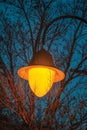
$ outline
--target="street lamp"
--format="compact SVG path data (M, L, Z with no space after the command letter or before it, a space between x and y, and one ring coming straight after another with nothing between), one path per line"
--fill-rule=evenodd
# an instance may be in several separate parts
M31 90L33 91L36 96L41 97L45 95L49 91L52 86L52 85L54 82L58 82L64 79L65 75L62 71L56 68L55 68L52 58L51 54L43 49L41 49L41 50L37 52L35 56L33 56L33 57L29 65L30 66L20 68L18 71L18 75L22 78L26 80L28 80ZM48 30L51 25L59 20L64 19L76 19L83 22L87 24L87 20L84 19L80 17L71 15L65 15L67 16L62 16L54 18L53 20L48 23L44 30L42 40L42 44L43 42L42 46L46 45L45 44L46 36L46 34Z
M60 70L56 68L55 68L51 54L47 51L43 49L41 49L41 50L37 52L30 62L29 66L20 68L18 71L18 75L22 78L26 80L28 80L28 82L30 86L31 89L36 96L41 97L47 94L47 92L51 89L52 85L54 82L58 82L64 79L65 76L63 72Z

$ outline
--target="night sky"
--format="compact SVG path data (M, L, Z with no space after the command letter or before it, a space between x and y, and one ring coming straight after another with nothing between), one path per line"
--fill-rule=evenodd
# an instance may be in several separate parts
M23 122L29 126L28 128L34 129L36 128L40 129L44 127L51 129L55 129L60 128L57 130L69 130L73 129L78 130L82 129L85 130L87 123L87 0L79 0L75 1L71 0L70 1L66 0L45 0L47 1L41 0L17 0L13 1L9 0L1 0L0 3L0 114L7 115L14 121L18 120L19 122ZM58 83L54 83L50 91L43 97L39 98L33 94L28 84L28 82L22 79L18 76L17 72L20 67L24 67L29 65L30 61L37 51L42 50L42 46L46 51L49 51L53 58L54 63L57 68L61 70L65 73L65 79ZM69 16L69 17L56 20L51 24L52 20L61 16ZM82 19L80 19L73 17L74 15Z

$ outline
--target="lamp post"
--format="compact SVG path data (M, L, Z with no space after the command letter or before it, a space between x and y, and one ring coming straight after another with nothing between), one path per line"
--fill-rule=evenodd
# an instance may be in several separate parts
M31 60L29 66L20 68L18 71L18 75L22 78L26 80L28 80L28 82L30 86L31 89L36 96L41 97L47 94L47 92L51 89L52 85L54 82L58 82L64 79L65 76L63 72L60 70L56 68L55 68L51 54L47 51L43 49L41 49L41 50L37 52L33 58Z
M52 85L54 82L58 82L64 79L65 76L63 72L60 70L56 68L55 67L53 62L52 57L50 53L43 49L41 49L41 50L37 52L30 62L29 66L20 68L18 71L18 75L22 78L26 80L28 80L31 90L33 91L36 96L41 97L47 94L47 93L50 89ZM45 44L46 35L47 31L52 24L59 20L64 19L73 18L71 19L76 19L83 22L87 24L87 20L86 20L82 18L77 16L68 15L66 16L62 16L55 18L47 24L47 25L44 30L42 40L42 46L46 45Z

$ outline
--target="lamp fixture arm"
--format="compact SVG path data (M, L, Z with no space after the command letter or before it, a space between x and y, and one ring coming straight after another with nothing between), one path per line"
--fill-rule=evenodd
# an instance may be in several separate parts
M46 34L48 30L51 25L59 20L64 19L76 19L83 22L83 23L87 24L87 20L78 16L71 15L67 15L65 16L60 16L55 18L51 21L49 22L45 28L44 32L43 33L42 42L42 46L46 45L45 44L46 36Z

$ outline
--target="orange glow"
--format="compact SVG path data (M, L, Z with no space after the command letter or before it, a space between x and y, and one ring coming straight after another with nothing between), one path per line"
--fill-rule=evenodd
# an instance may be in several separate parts
M45 95L46 93L47 95L47 93L50 89L52 86L54 79L55 72L53 70L46 68L31 68L28 72L28 81L30 85L31 89L35 94L36 96L41 97Z
M18 75L22 78L26 80L28 80L31 90L33 91L36 96L41 97L47 94L47 93L51 88L53 83L56 82L63 80L65 76L63 72L60 70L53 67L44 66L38 65L35 66L34 64L33 66L23 67L18 70Z

